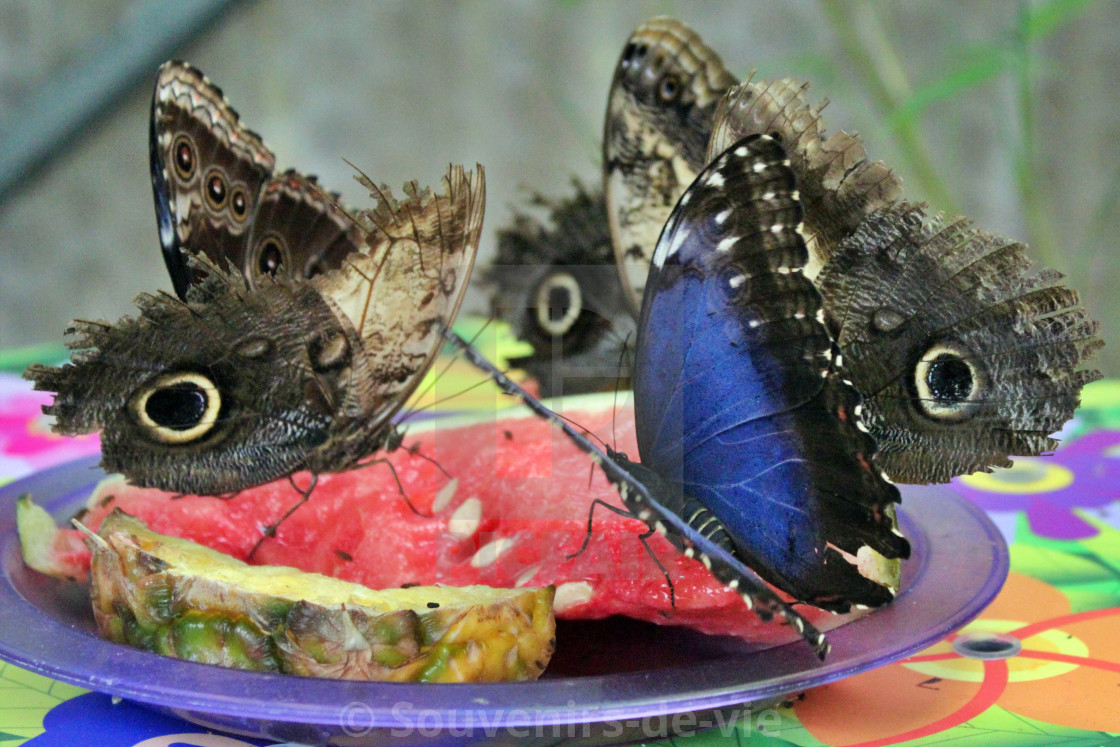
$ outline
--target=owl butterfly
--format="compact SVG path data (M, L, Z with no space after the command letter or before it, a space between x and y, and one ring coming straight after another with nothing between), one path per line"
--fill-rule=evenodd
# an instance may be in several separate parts
M184 300L189 286L200 278L189 271L183 249L206 256L223 267L227 260L240 270L251 287L259 276L283 270L296 277L309 277L340 265L348 255L362 247L363 237L355 224L332 206L338 195L324 194L314 178L290 170L274 175L276 158L256 133L243 126L221 90L190 64L171 60L159 68L152 100L149 141L151 174L161 248L177 294Z
M543 396L611 389L619 378L619 364L628 338L631 346L637 320L630 312L629 301L619 282L606 217L606 205L601 193L588 193L577 181L573 197L556 203L539 196L534 198L535 206L549 209L550 226L545 226L527 213L517 214L512 225L498 231L497 255L485 273L484 282L495 288L490 305L493 316L508 320L515 335L533 345L533 354L508 360L514 366L525 370L538 382Z
M379 202L352 217L361 247L333 268L308 279L278 275L257 276L251 289L239 269L217 265L202 255L188 257L186 267L198 281L188 285L185 301L166 294L139 296L139 316L108 323L75 321L72 363L61 367L31 366L26 373L38 390L55 392L54 402L43 410L56 417L55 431L70 435L102 430L102 467L125 474L133 484L183 493L224 494L307 470L315 475L350 468L375 451L400 443L392 418L419 383L442 345L440 326L450 324L459 308L477 249L483 215L485 191L482 167L472 176L456 165L445 176L442 195L407 184L399 202L386 187L378 187L363 176L359 180Z
M650 259L668 200L684 191L668 174L690 174L746 134L775 133L785 145L804 206L803 232L810 255L803 271L822 291L826 325L844 354L846 374L864 396L866 423L878 443L877 465L898 482L944 482L956 475L1010 464L1009 455L1035 455L1057 447L1050 435L1074 414L1082 387L1101 374L1079 369L1103 343L1074 291L1062 286L1060 273L1033 265L1021 244L971 228L967 219L928 215L924 206L901 201L901 182L883 163L871 161L858 137L841 132L826 136L819 108L807 104L806 85L790 81L733 83L716 56L691 30L675 20L659 18L641 25L624 47L611 87L604 136L606 210L624 293L639 304L644 287L633 279ZM705 153L695 161L696 141L707 142Z
M598 462L618 489L626 507L690 555L699 557L720 581L738 590L761 617L784 616L822 657L827 649L823 637L759 582L756 574L798 600L840 613L854 605L877 606L890 602L897 590L900 560L909 556L909 544L898 531L895 509L900 493L870 464L875 445L862 426L859 393L845 380L840 357L824 324L821 295L803 271L810 254L801 233L802 207L790 161L777 139L755 134L733 143L704 168L673 209L653 252L638 327L633 375L636 429L641 464L632 463L622 454L601 451L475 354L470 359L542 416L549 418Z

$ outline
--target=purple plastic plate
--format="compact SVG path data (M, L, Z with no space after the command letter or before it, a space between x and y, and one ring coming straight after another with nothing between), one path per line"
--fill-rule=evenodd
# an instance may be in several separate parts
M350 682L245 672L169 659L98 639L85 585L56 581L23 566L15 524L15 499L28 492L61 523L80 508L102 474L91 457L48 470L0 489L0 658L43 675L152 706L207 727L253 736L307 743L380 744L395 738L442 736L476 741L483 737L560 739L579 736L620 742L718 724L742 712L743 704L764 702L898 660L935 643L976 616L1000 590L1008 570L1008 552L1001 535L980 510L944 487L904 487L901 526L913 544L913 558L904 565L902 590L892 605L859 617L829 632L832 651L823 663L801 642L757 651L741 641L619 619L558 625L558 651L544 679L531 683L450 685ZM696 717L669 719L661 716L695 711Z

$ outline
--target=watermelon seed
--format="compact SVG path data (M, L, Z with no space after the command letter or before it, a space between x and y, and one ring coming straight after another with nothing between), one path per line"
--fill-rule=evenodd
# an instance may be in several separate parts
M520 588L528 584L540 571L542 567L542 563L537 563L528 567L519 574L515 580L514 587L516 588Z
M432 503L431 509L433 513L437 513L443 510L450 504L454 497L459 485L459 478L453 478L440 489Z
M472 557L470 561L470 565L475 568L483 568L491 565L498 560L501 555L514 543L515 539L502 537L495 540L481 547Z
M559 585L556 590L554 600L554 609L557 615L572 607L585 603L591 600L594 590L590 583L583 581L578 582L567 582Z
M472 496L464 501L453 513L448 522L448 532L460 539L466 539L473 535L479 528L482 516L482 504L479 498Z

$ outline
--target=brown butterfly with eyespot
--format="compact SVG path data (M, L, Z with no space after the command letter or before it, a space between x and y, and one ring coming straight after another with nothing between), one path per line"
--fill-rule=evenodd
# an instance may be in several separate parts
M491 314L508 322L514 335L533 346L531 354L507 359L511 366L523 369L538 382L542 397L612 389L615 385L628 386L627 376L620 376L620 365L627 367L627 343L632 347L637 321L629 312L629 299L618 281L602 192L589 192L575 181L575 195L555 202L536 195L533 206L547 209L547 226L529 211L517 211L512 224L497 231L497 251L482 280L492 288Z
M481 232L485 200L484 169L469 174L460 166L450 167L439 195L408 182L401 200L363 175L357 177L378 203L374 208L347 214L310 179L292 173L271 177L272 154L244 127L219 91L191 66L171 62L160 69L153 105L152 164L163 250L184 298L162 293L137 298L140 314L114 323L76 321L71 329L72 363L58 367L32 365L25 374L37 389L56 393L45 412L55 417L54 431L67 435L101 431L103 468L124 474L133 484L180 493L222 495L308 470L314 475L351 468L376 451L399 445L401 436L392 419L416 389L442 345L441 329L453 322L468 283ZM262 265L274 246L283 259Z
M958 474L1010 465L1009 455L1037 455L1057 447L1052 435L1074 414L1083 385L1101 377L1098 371L1081 369L1102 344L1098 327L1056 271L1033 264L1021 244L971 227L969 220L929 215L925 206L902 201L902 181L881 162L870 159L860 137L843 132L827 134L819 107L808 104L806 84L786 79L768 82L749 78L740 85L696 32L675 19L661 17L642 23L625 43L611 82L603 134L604 195L584 215L605 213L618 271L618 286L601 295L622 294L630 303L612 323L620 330L632 326L643 295L649 264L667 216L700 169L732 143L751 134L772 134L781 140L797 178L805 216L801 228L810 256L803 271L823 294L825 323L842 351L846 374L864 397L864 420L878 444L876 464L898 482L943 482ZM630 375L618 344L588 351L602 357L585 365L622 363L621 378ZM559 356L556 335L545 359L524 366L533 371ZM515 310L504 314L518 330L526 325ZM536 255L558 254L546 246L533 245Z

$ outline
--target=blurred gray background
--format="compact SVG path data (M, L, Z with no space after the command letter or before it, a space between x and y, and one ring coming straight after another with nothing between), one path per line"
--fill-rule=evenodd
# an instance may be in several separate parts
M972 217L981 227L1030 242L1035 258L1066 272L1112 341L1120 272L1117 258L1120 118L1120 3L1109 0L882 2L833 2L809 0L720 2L593 1L335 2L169 3L102 0L55 2L0 0L0 234L0 348L58 340L72 317L114 319L130 311L136 293L170 287L160 258L148 173L148 118L153 74L159 61L184 58L207 73L278 156L278 166L314 173L357 208L370 203L342 158L396 188L407 178L435 184L449 162L483 163L488 171L488 207L481 263L494 252L494 233L532 190L555 196L568 193L573 174L589 184L598 180L600 131L612 69L630 31L649 15L670 14L690 23L737 74L811 79L813 101L828 97L827 126L862 132L871 154L893 166L906 180L907 196ZM1120 344L1112 343L1099 361L1108 375L1120 375ZM473 288L465 310L485 313L486 294ZM51 129L78 116L75 130Z

